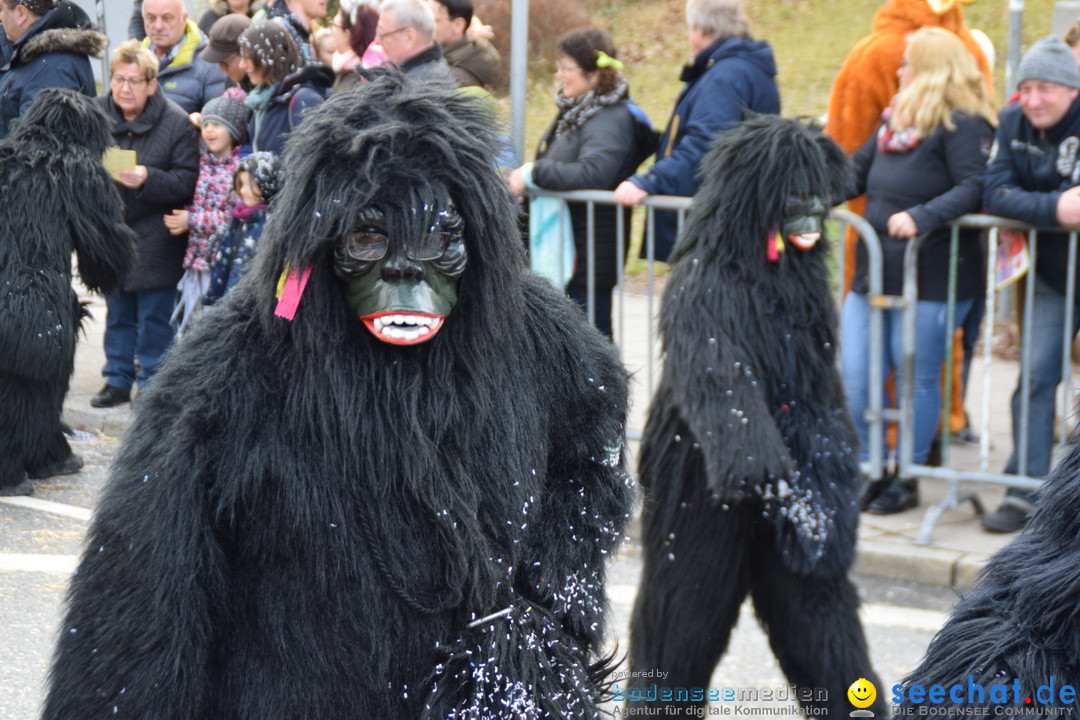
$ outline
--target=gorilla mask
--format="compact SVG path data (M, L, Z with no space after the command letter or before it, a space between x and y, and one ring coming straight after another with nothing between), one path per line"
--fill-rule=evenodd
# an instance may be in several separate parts
M341 236L334 249L334 271L342 283L347 305L379 340L393 345L413 345L427 341L435 335L457 302L457 285L467 263L463 220L447 194L442 200L409 209L404 213L370 207L361 212L350 229Z
M803 251L811 249L820 239L829 207L822 198L815 196L805 198L791 198L785 203L784 214L781 229L781 235L796 248Z

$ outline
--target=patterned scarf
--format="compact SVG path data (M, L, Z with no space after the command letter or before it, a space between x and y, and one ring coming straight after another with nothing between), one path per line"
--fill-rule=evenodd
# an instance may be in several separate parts
M879 131L877 141L879 150L883 152L903 153L909 151L918 145L922 138L913 127L900 129L895 129L891 126L890 119L895 112L896 96L882 114L883 123Z
M604 107L626 100L629 96L628 84L623 76L619 73L616 87L609 93L598 95L594 89L576 98L567 98L562 95L561 89L556 92L555 102L559 109L559 116L557 120L552 140L566 133L575 131L581 128L587 121Z

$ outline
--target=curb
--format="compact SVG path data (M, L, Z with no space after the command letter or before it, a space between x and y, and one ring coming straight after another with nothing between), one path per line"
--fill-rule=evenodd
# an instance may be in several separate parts
M991 556L985 554L919 546L911 542L897 543L868 540L860 540L856 547L856 559L853 572L864 575L952 588L963 593L970 590Z

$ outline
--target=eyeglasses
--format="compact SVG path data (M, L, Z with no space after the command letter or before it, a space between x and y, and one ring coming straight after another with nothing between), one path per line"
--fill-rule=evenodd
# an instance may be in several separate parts
M343 236L343 247L348 256L354 260L365 262L374 262L385 257L389 248L389 238L384 233L372 231L357 231ZM417 241L405 243L404 250L407 257L415 261L432 261L442 257L453 237L451 232L439 229L424 232Z
M385 32L377 32L376 37L381 40L394 34L402 32L410 28L412 26L405 26L391 31Z
M110 76L110 82L112 86L119 88L126 84L133 89L137 89L142 87L150 81L145 78L131 78L114 74Z

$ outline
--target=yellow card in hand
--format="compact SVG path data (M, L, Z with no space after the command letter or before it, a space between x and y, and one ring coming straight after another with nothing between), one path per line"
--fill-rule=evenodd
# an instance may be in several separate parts
M136 152L132 150L123 149L118 146L111 146L104 152L102 160L104 167L115 180L119 181L119 170L130 170L135 168L137 163Z

